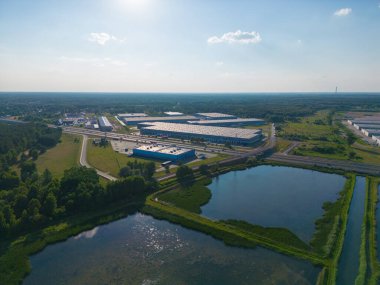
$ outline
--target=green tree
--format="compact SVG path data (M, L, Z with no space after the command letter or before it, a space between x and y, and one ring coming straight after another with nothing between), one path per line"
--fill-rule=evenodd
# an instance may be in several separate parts
M34 160L38 160L37 159L39 155L38 151L35 149L31 149L29 153L30 157Z
M132 171L130 167L128 166L124 166L126 167L122 167L119 172L119 176L121 177L125 177L123 178L130 176L132 173Z
M26 179L31 178L37 171L36 165L34 162L30 161L27 161L21 164L21 177L22 181L26 181Z
M179 166L176 172L176 177L179 183L185 186L191 185L194 181L194 174L192 169L186 165L182 165L180 166Z
M49 193L46 198L43 206L42 211L46 216L50 217L54 216L57 206L57 201L55 195L51 193Z
M201 166L200 164L199 171L202 175L206 175L206 176L210 174L209 167L207 164L202 164Z

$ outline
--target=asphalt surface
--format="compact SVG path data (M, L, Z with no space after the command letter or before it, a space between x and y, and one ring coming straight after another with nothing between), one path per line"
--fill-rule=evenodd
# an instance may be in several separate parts
M336 160L314 157L303 156L287 155L276 153L267 158L268 161L282 162L294 164L299 165L316 166L321 167L332 168L355 172L364 174L375 175L380 176L380 165L362 163L350 161Z

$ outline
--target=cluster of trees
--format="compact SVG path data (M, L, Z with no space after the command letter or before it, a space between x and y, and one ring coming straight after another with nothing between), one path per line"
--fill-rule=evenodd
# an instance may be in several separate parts
M89 210L93 210L110 203L130 199L135 201L140 197L145 197L146 194L153 190L154 184L146 181L144 177L137 175L132 175L117 181L109 183L105 187L100 184L98 175L95 170L82 167L74 167L65 171L63 176L60 180L54 179L48 169L39 176L34 162L30 160L21 164L21 174L19 178L15 172L6 179L6 184L1 183L0 196L0 237L7 237L33 229L59 218Z
M126 166L120 169L119 173L120 177L137 176L141 176L147 180L151 180L152 179L156 169L155 164L154 162L142 162L135 159L134 161L129 161Z
M38 154L43 152L47 149L56 145L60 139L62 130L58 129L48 128L47 125L38 123L14 124L0 123L0 172L7 171L10 166L21 160L25 160L28 158L24 153L25 150L29 150L29 155L34 159L38 158Z
M182 165L178 167L176 173L176 177L179 183L183 186L189 186L193 184L195 180L194 172L193 172L192 168L186 165Z

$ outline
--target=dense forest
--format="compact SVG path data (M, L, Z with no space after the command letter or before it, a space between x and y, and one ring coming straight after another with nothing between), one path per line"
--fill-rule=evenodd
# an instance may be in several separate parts
M27 158L26 151L35 159L39 154L54 146L58 143L61 136L61 129L48 128L45 124L38 123L16 124L12 124L0 123L0 176L4 170L5 171L19 160L25 161Z
M28 121L39 121L43 120L52 122L66 112L78 112L83 111L98 114L110 113L112 114L130 112L146 112L152 115L160 115L167 111L177 111L189 114L200 112L220 112L231 113L243 117L260 117L275 122L279 122L301 116L310 115L321 109L342 110L354 110L369 111L380 110L380 94L366 93L348 93L330 94L326 93L262 94L243 94L239 93L233 94L156 94L130 93L126 94L104 93L0 93L0 116L9 115L17 115Z

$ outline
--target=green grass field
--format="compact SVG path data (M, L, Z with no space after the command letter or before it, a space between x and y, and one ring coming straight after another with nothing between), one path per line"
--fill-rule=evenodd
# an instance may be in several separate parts
M119 177L119 172L122 167L126 166L127 162L136 160L138 161L147 162L152 161L156 163L156 168L160 167L160 162L152 160L145 159L132 157L128 157L127 155L119 153L113 150L110 144L105 147L96 146L92 144L92 140L89 138L87 149L87 160L90 165L102 171L110 174L116 177Z
M58 178L62 176L65 170L70 168L79 164L79 159L82 142L81 136L78 136L64 133L61 138L61 142L56 146L48 150L43 154L39 156L36 162L38 171L41 173L46 169L48 169L52 172L53 176ZM74 140L76 138L80 140L76 142Z
M291 141L298 141L302 142L298 147L294 149L292 153L297 155L322 157L334 159L351 160L359 162L374 163L380 163L380 148L365 144L359 137L356 142L349 146L346 138L348 129L340 124L340 119L330 115L328 111L324 110L316 113L315 115L303 118L296 122L288 122L280 127L278 135L281 139Z
M198 213L202 212L201 211L200 207L208 202L211 197L211 192L206 185L207 185L211 182L211 178L196 182L194 185L186 188L184 187L179 187L176 189L166 192L159 196L160 199L164 201L172 204L176 206L192 212Z

